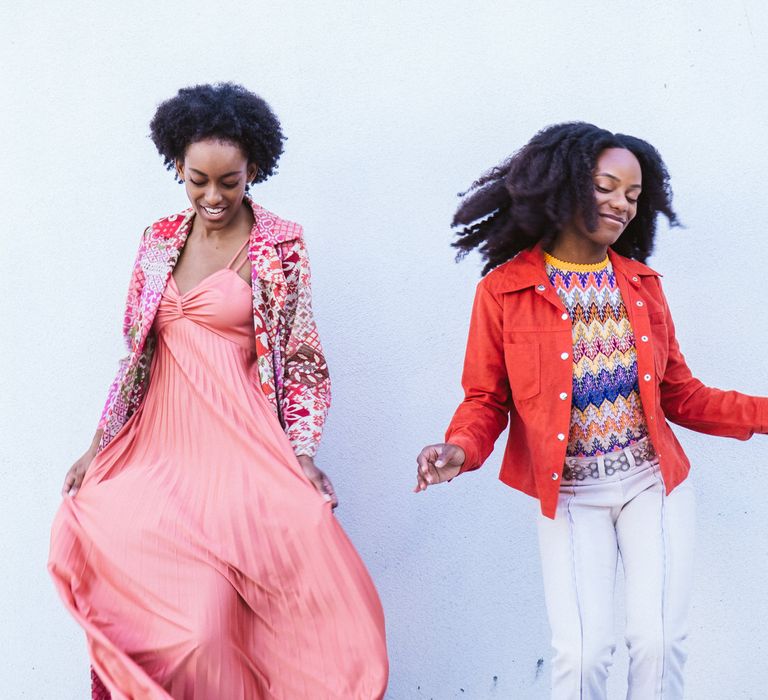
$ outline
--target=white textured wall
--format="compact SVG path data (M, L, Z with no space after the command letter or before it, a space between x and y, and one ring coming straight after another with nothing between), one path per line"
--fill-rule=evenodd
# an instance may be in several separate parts
M454 266L448 224L457 192L545 124L578 118L648 138L661 149L672 172L678 210L688 229L661 233L653 264L662 271L684 351L702 380L768 395L765 264L766 137L768 10L760 0L729 3L684 0L635 2L396 2L152 2L126 2L24 2L0 6L0 58L3 104L0 114L2 366L0 592L0 697L73 700L87 697L87 661L83 636L61 607L45 572L48 532L64 470L87 447L121 349L119 330L125 289L139 233L154 218L185 207L183 191L165 172L146 135L155 104L189 83L232 79L264 94L281 117L289 139L278 177L255 190L262 204L305 225L315 274L315 306L335 382L335 401L319 461L334 477L342 502L338 514L372 571L386 608L392 666L389 699L537 699L547 697L549 650L534 532L534 503L497 482L498 451L482 471L418 496L411 494L415 455L424 442L439 440L456 402L468 314L480 264L475 258ZM767 636L766 438L743 444L679 431L694 465L700 507L698 574L693 603L689 699L763 698ZM620 698L627 664L621 649L610 687Z

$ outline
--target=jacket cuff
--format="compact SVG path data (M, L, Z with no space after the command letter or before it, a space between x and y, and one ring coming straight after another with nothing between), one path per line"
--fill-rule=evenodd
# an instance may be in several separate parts
M459 474L479 468L482 462L480 460L474 445L474 441L469 437L461 434L446 435L446 443L456 445L462 448L465 454L465 460L460 469Z
M318 444L312 442L300 441L296 441L290 440L295 456L306 456L314 458L318 449Z
M761 434L768 434L768 397L759 397L759 408L760 430Z

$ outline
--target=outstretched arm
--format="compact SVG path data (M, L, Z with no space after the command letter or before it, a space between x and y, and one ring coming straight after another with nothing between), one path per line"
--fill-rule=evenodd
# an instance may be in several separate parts
M674 326L666 299L662 297L665 308L668 346L668 358L660 386L661 406L667 418L671 421L692 430L709 434L746 440L754 434L768 432L768 398L753 396L734 391L727 391L707 386L694 377L685 360L676 338Z

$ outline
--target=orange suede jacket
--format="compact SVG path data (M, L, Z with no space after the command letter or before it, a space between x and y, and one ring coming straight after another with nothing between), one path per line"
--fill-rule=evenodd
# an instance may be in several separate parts
M537 245L490 272L478 285L470 325L462 382L465 394L446 432L446 442L461 446L467 456L461 472L479 468L492 451L496 439L509 422L509 435L499 477L503 482L540 500L543 515L554 518L566 451L571 413L572 373L572 324L564 305L547 278L542 248ZM660 284L659 274L644 264L608 251L637 342L638 379L641 399L651 441L659 457L660 466L668 493L685 479L691 466L667 420L699 432L742 439L768 432L768 399L707 387L691 373L680 350L670 312Z

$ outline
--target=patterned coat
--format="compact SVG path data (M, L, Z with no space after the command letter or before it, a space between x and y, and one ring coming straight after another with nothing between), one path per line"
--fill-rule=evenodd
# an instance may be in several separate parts
M252 265L253 312L259 384L272 406L297 454L315 456L330 402L330 380L311 308L310 269L300 225L279 218L247 198L255 218L247 253ZM193 222L193 210L189 210L161 219L145 230L141 240L129 287L123 324L123 332L128 351L110 388L98 427L104 430L99 449L103 449L114 437L140 405L146 392L155 339L151 329L163 292L182 249Z

